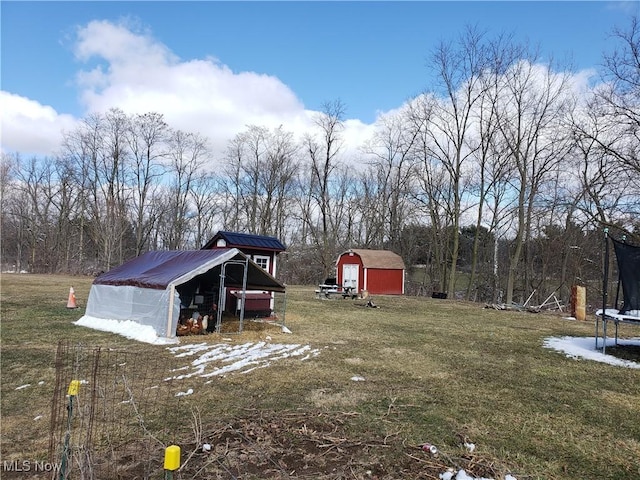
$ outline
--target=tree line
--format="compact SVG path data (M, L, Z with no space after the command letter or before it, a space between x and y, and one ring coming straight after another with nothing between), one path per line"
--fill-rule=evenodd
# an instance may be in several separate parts
M385 248L399 253L410 268L410 291L441 291L479 301L521 301L533 291L548 292L558 288L564 295L572 284L593 282L600 278L603 226L631 239L640 235L640 27L635 17L627 29L614 31L619 47L604 59L599 83L583 86L570 71L541 60L536 51L505 36L490 37L470 27L454 40L441 42L433 51L428 66L436 81L397 111L378 118L374 135L353 155L343 150L346 106L339 100L326 102L315 118L315 129L297 139L286 127L248 126L228 143L223 157L215 159L207 137L171 128L159 112L130 115L116 108L87 116L72 131L66 132L58 154L45 158L24 158L18 153L3 153L0 183L2 198L2 269L97 274L149 250L200 248L220 229L276 236L289 247L282 259L281 275L286 283L315 283L332 274L338 254L350 248Z

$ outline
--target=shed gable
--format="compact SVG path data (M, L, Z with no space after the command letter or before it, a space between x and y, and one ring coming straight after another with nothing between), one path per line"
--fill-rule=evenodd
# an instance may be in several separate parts
M404 269L405 267L404 263L401 257L394 252L383 250L359 249L353 249L346 253L352 252L360 257L362 264L364 268L383 269Z

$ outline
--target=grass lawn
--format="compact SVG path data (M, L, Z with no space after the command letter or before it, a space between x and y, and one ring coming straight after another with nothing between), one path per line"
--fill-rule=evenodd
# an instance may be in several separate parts
M509 473L519 479L640 479L640 370L569 358L541 345L550 336L594 336L594 321L577 322L554 315L498 311L475 304L425 298L377 296L372 300L381 308L366 308L362 300L317 300L312 287L290 286L287 294L286 323L292 335L267 326L249 328L242 335L212 335L182 338L181 343L240 344L259 341L308 345L321 353L306 360L287 358L247 373L174 381L173 386L194 391L176 407L149 408L144 419L145 431L134 440L155 451L159 471L132 470L110 478L162 478L162 446L172 442L182 446L184 467L175 478L436 478L448 467L498 479ZM124 352L140 361L140 368L160 382L175 368L185 364L163 346L143 344L115 335L72 325L82 315L92 279L81 277L2 274L1 349L2 478L27 478L6 463L47 460L56 374L55 359L58 342ZM70 285L74 287L80 309L68 311L66 303ZM622 325L620 335L640 337L640 328ZM434 457L419 447L428 442L438 446L439 454ZM212 444L212 451L205 454L200 450L203 442ZM155 435L152 429L159 424L163 433ZM472 453L463 442L476 444ZM141 414L133 424L142 425ZM132 457L121 462L135 463Z

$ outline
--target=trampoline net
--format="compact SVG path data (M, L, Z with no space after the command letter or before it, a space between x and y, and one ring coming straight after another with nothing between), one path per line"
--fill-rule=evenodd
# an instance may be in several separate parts
M628 244L612 239L616 254L619 276L622 285L623 303L620 313L623 314L634 311L640 311L640 246L636 246Z

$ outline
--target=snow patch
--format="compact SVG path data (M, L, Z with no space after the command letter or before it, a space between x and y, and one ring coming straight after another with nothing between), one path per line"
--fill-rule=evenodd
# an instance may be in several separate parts
M264 368L279 360L293 357L303 361L319 354L319 350L313 349L308 345L292 344L282 344L262 342L254 343L250 342L238 345L197 343L166 348L178 358L196 357L188 365L176 368L171 372L185 372L165 378L165 380L178 380L196 377L208 378L218 376L223 376L231 372L248 373L259 368Z
M565 336L563 337L551 337L544 340L543 347L562 352L569 358L591 360L618 366L637 369L640 368L640 363L622 359L616 357L611 355L603 355L601 349L603 343L600 337L598 344L599 348L595 349L595 337L577 337ZM618 345L629 345L640 346L640 338L633 338L629 339L618 339ZM615 339L611 338L607 338L607 347L615 346Z
M145 325L129 320L101 319L87 315L85 315L73 323L76 325L94 329L118 334L130 339L152 344L173 344L178 343L178 338L171 338L159 337L153 327Z

